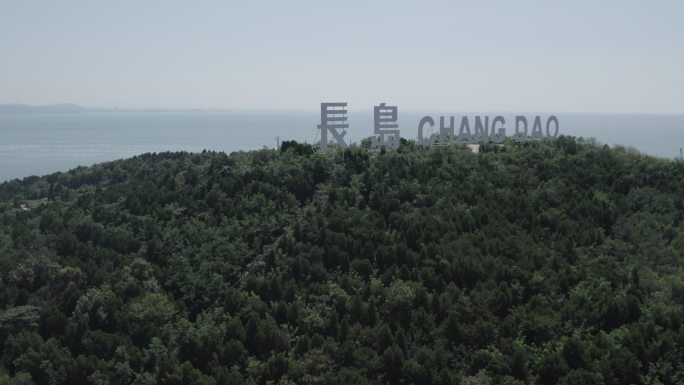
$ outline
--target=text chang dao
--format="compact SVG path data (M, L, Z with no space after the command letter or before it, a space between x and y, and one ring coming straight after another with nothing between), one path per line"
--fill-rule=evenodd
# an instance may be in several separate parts
M505 117L498 115L493 117L487 116L462 116L459 120L454 116L440 116L437 122L432 116L423 116L418 123L417 130L417 142L424 146L442 145L473 144L492 142L498 144L502 144L507 136L518 142L524 142L530 140L554 140L558 137L560 128L558 119L554 114L545 119L538 115L529 119L525 116L519 115L515 117L514 128L509 137ZM333 139L336 144L344 149L348 146L343 137L347 134L348 125L346 102L321 103L321 123L317 126L321 131L320 148L325 151L328 147L329 140ZM398 124L398 107L382 103L374 108L374 130L371 139L371 148L398 148L400 141L400 132Z

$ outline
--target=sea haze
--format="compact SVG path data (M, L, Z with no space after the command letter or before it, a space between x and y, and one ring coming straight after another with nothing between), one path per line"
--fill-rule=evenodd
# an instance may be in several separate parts
M80 166L129 157L146 152L215 150L229 152L276 146L277 139L313 142L317 139L317 126L320 120L319 111L306 111L128 112L31 113L0 113L0 181L67 170ZM661 157L672 158L679 155L679 150L684 144L684 114L578 114L558 114L561 134L583 137L594 137L604 144L631 146L644 153ZM438 126L440 116L455 116L457 128L461 116L468 115L473 122L475 115L494 117L498 113L483 113L404 111L399 109L399 124L402 137L416 139L418 121L425 115L433 116ZM373 131L372 110L350 110L347 138L354 142L371 135ZM506 119L507 135L514 132L515 114L501 113ZM537 114L525 112L529 121ZM545 118L549 114L538 114Z

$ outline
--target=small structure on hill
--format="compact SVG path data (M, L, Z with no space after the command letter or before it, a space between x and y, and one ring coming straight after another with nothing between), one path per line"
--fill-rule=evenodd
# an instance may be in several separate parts
M467 147L474 153L479 153L480 145L481 144L468 144Z

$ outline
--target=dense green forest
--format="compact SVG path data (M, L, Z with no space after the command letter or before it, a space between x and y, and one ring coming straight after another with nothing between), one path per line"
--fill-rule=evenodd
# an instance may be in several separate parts
M285 141L281 148L229 154L211 152L149 154L50 175L0 184L0 384L542 384L684 384L684 162L654 158L565 136L552 142L483 146L477 155L462 147L424 149L404 139L399 150L370 154L364 144L324 155L305 144Z

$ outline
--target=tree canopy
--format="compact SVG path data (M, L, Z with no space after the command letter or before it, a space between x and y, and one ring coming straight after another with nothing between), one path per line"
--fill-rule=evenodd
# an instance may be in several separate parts
M684 162L656 158L563 136L555 141L481 146L478 155L463 147L423 148L403 139L400 149L372 154L361 145L322 154L306 144L286 140L280 148L228 154L214 152L147 154L46 176L9 181L0 185L0 384L531 384L684 384Z

